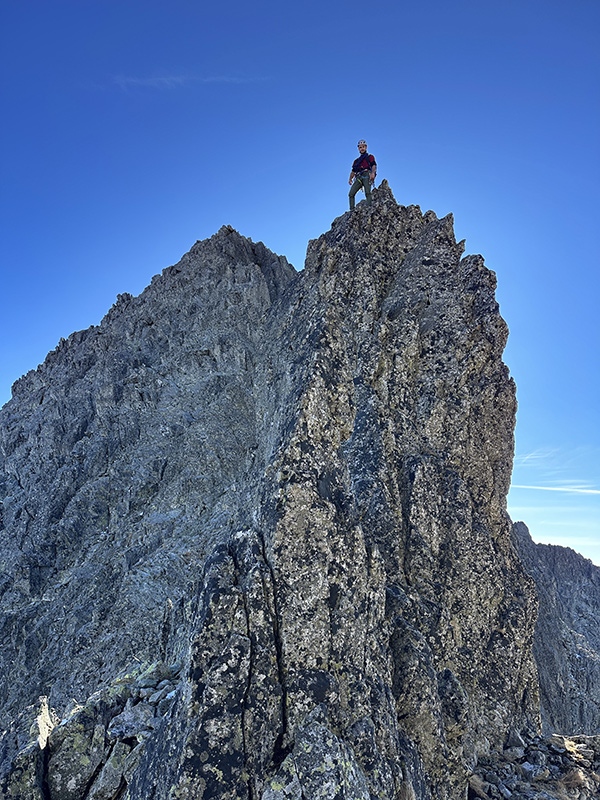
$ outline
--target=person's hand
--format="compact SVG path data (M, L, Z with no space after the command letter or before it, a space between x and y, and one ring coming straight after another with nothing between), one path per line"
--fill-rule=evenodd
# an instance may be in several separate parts
M348 182L350 186L351 185L352 185L353 182L352 177L350 177Z

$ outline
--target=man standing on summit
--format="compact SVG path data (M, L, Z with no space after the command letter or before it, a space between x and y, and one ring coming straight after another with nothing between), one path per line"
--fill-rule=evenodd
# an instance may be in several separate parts
M377 165L374 156L367 153L367 142L362 138L358 143L358 147L360 155L353 163L349 179L349 183L351 187L349 194L350 210L354 209L355 205L355 195L363 187L365 191L367 204L371 205L371 186L375 181Z

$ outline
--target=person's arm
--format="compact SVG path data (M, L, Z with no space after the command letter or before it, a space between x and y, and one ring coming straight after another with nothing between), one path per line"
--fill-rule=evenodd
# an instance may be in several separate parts
M355 177L355 175L354 171L351 171L349 179L349 183L350 185L352 184Z
M373 163L371 168L370 177L370 183L373 184L375 180L377 172L377 165L375 160L373 160Z

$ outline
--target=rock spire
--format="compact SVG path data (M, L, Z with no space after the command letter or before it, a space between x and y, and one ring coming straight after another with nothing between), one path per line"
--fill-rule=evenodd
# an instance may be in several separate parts
M463 244L455 241L452 218L397 205L385 180L374 193L374 204L337 218L328 232L309 244L305 268L299 274L282 258L225 226L155 278L139 298L122 294L100 325L71 336L14 386L13 399L0 411L2 528L1 696L4 728L0 784L6 797L46 800L240 799L460 800L485 784L473 770L516 737L534 737L540 727L538 683L532 648L536 611L535 587L515 553L506 505L512 462L516 391L501 357L508 333L494 298L495 277L479 256L463 256Z

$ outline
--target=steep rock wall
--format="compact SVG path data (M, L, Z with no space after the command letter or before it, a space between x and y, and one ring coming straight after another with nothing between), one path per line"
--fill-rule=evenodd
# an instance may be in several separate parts
M135 660L176 657L180 647L171 635L183 622L182 598L189 596L197 569L228 516L236 480L242 480L256 444L255 410L252 400L252 362L260 343L262 318L282 284L296 276L292 267L283 259L223 228L214 238L194 246L178 265L168 268L137 298L122 294L101 325L73 335L49 355L43 366L18 381L13 390L13 400L2 409L2 558L3 585L2 656L12 667L0 674L3 711L12 715L25 699L48 694L51 704L61 708L73 695L79 701Z
M513 528L515 545L526 570L535 579L539 600L539 614L535 633L533 650L539 673L542 720L546 733L600 735L600 569L589 560L569 548L534 543L524 522L516 522Z
M530 650L536 611L533 581L524 573L512 547L505 505L512 465L515 389L501 358L508 333L494 300L495 276L453 239L452 220L398 205L384 181L370 210L363 205L335 220L330 231L309 245L305 270L297 276L287 262L227 228L194 248L137 298L122 297L98 328L74 335L14 387L14 398L1 412L2 448L2 696L7 732L2 740L6 796L66 798L325 798L464 798L470 770L477 760L502 747L511 729L533 732L539 724L536 670ZM47 706L31 707L44 694L63 721L58 726Z

